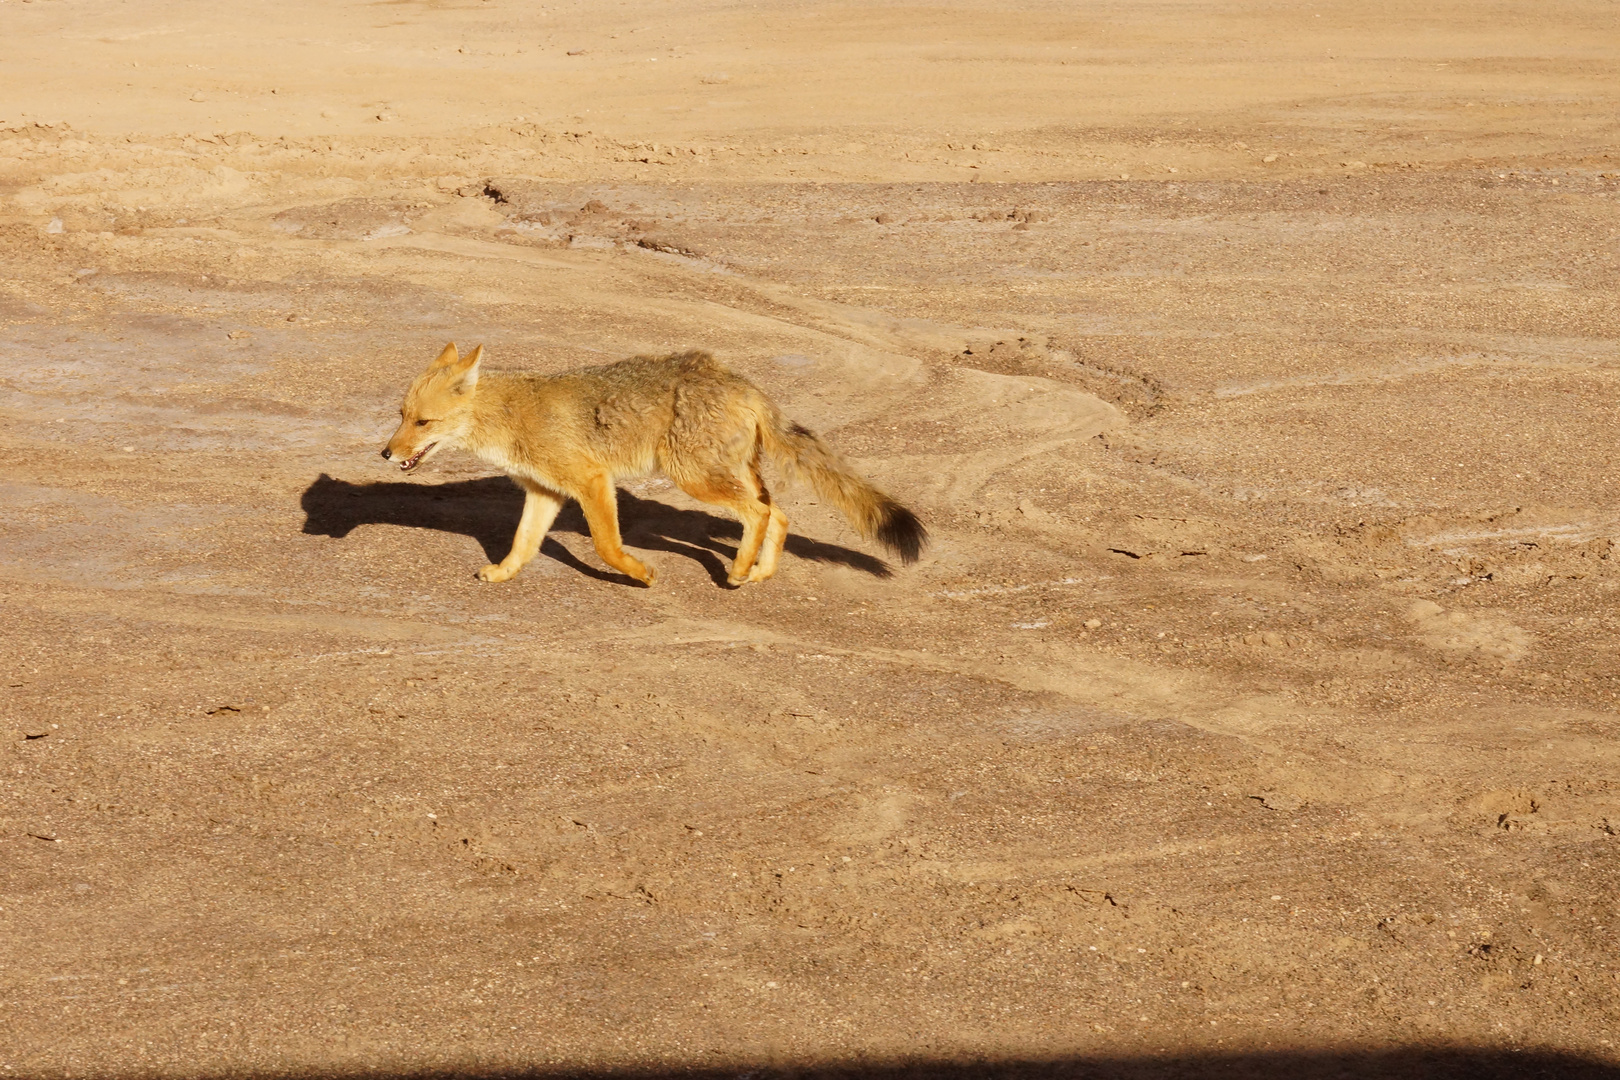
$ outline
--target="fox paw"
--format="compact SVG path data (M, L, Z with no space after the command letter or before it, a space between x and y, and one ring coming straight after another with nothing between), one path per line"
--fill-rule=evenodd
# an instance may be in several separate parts
M644 574L640 579L644 585L650 587L656 583L657 575L655 568L649 565L644 565Z
M499 564L489 564L478 571L476 576L480 580L488 582L502 582L508 580L515 575L516 570L508 570Z

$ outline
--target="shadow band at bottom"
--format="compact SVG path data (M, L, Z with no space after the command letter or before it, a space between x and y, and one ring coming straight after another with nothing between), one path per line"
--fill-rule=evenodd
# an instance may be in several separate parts
M884 1064L838 1061L756 1064L740 1061L727 1066L679 1064L597 1068L489 1066L414 1070L406 1068L305 1069L290 1065L261 1072L195 1073L197 1080L462 1080L1084 1080L1444 1080L1620 1080L1620 1066L1577 1054L1543 1049L1410 1048L1382 1050L1307 1050L1221 1054L1172 1054L1135 1057L1091 1056L1043 1059L908 1059ZM117 1067L96 1071L119 1080ZM149 1074L130 1070L128 1080ZM16 1074L18 1080L31 1080L26 1071Z

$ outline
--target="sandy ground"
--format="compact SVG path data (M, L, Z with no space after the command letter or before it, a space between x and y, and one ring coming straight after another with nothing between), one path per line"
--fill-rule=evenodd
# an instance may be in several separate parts
M1620 31L1613 3L787 4L0 0L0 597L0 1077L178 1076L612 1070L868 1070L909 1062L966 1078L1011 1060L1091 1075L1613 1075L1620 1062L1620 663L1620 351ZM622 492L627 543L660 570L650 591L603 570L574 511L515 582L480 585L473 571L505 550L521 499L467 456L444 456L408 479L377 458L405 383L450 338L507 367L547 370L699 346L747 374L928 521L936 542L919 566L895 569L802 488L777 489L796 531L781 573L765 586L722 587L739 528L653 477Z

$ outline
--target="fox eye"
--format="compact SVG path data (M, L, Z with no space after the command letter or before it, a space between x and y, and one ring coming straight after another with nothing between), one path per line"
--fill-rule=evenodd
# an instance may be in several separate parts
M417 427L425 426L431 422L426 419L419 419L415 422Z

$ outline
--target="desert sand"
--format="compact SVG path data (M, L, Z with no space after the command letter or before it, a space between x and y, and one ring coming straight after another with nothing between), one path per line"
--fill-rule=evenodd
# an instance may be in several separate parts
M0 0L0 641L0 1076L869 1075L1615 1076L1620 1069L1620 490L1620 22L1605 0L1412 5L1346 2L824 4ZM546 371L698 347L747 375L929 523L935 543L916 567L894 567L803 487L774 485L795 533L774 581L726 589L738 525L653 476L622 491L626 543L661 575L649 590L604 569L575 510L514 582L473 579L509 542L521 495L467 455L442 455L408 478L378 457L406 383L451 339L499 367Z

